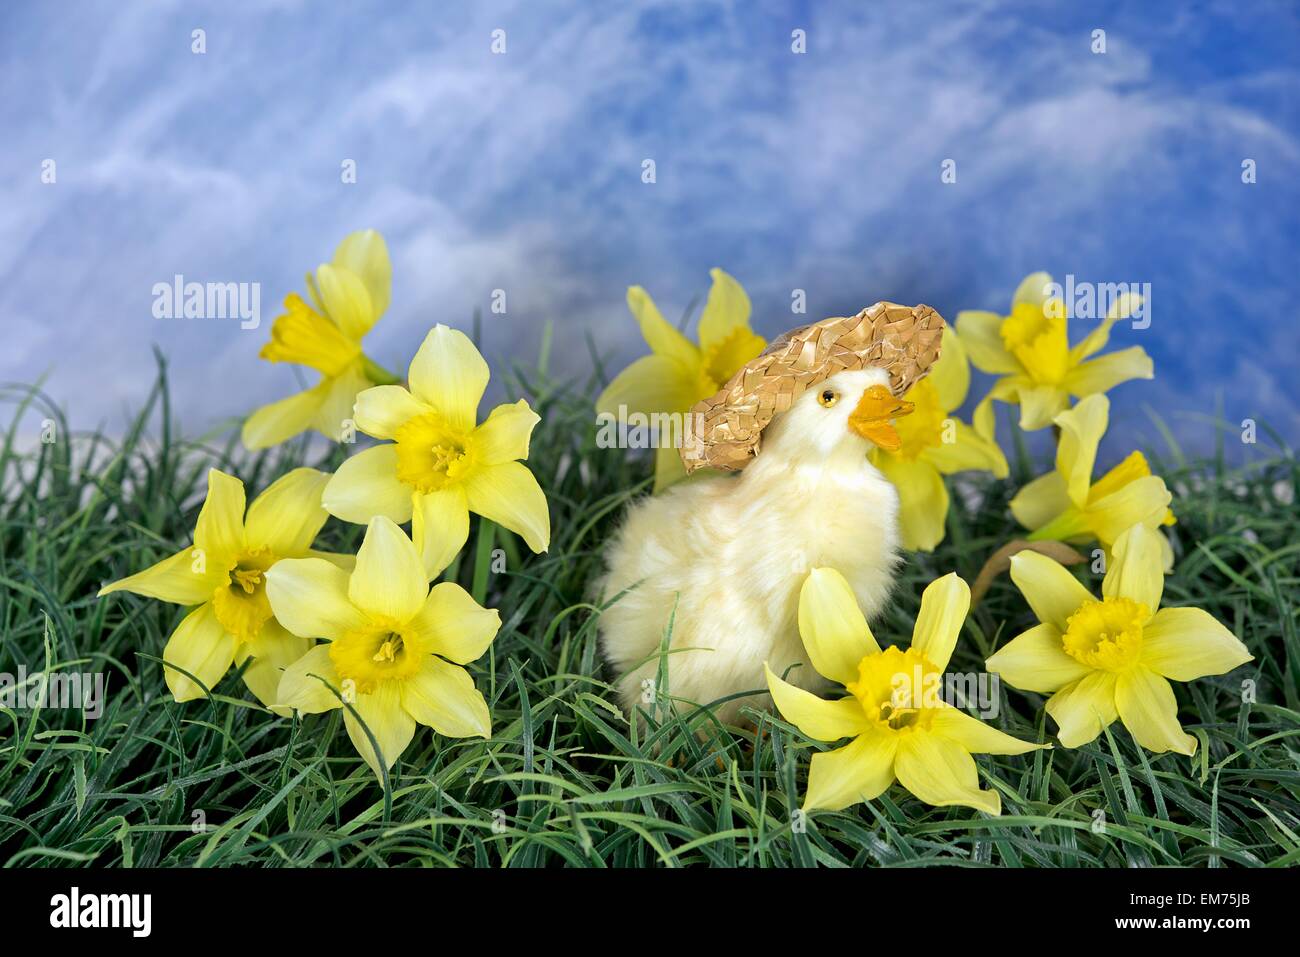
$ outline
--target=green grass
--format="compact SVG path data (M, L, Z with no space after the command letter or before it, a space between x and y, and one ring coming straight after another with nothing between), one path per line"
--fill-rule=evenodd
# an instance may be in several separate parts
M968 866L1286 865L1300 862L1300 637L1297 632L1300 508L1277 491L1300 480L1292 457L1250 448L1247 465L1185 460L1175 448L1152 464L1176 492L1178 566L1166 586L1166 603L1205 607L1242 637L1257 659L1230 675L1177 686L1181 721L1202 743L1196 758L1143 753L1120 725L1087 748L978 759L984 785L1002 792L1003 817L924 806L897 786L870 804L792 825L814 744L772 715L756 715L757 731L720 728L706 709L670 719L638 736L618 709L598 653L590 583L600 567L601 544L627 502L648 487L648 464L595 448L591 401L598 382L565 384L538 370L515 370L508 387L532 400L543 416L529 461L551 499L554 537L550 553L534 557L512 536L481 523L451 577L500 610L504 626L489 655L472 668L495 716L492 740L450 741L423 727L394 769L387 795L356 755L335 712L298 721L277 718L260 707L232 672L207 700L178 705L166 693L159 656L183 610L126 593L96 600L99 585L145 566L188 542L210 465L232 470L254 494L291 466L336 467L342 452L311 458L304 444L250 457L238 445L185 441L170 414L165 374L129 432L119 439L69 433L59 409L34 389L10 386L0 396L17 408L0 460L3 485L0 671L49 669L107 672L110 693L102 718L87 722L77 711L0 712L0 862L20 866L595 865L849 866L954 864ZM884 640L907 640L923 584L953 569L972 582L987 554L1018 532L1005 507L1016 485L987 481L978 513L954 495L947 540L933 556L910 556L894 603L874 631ZM1005 576L970 617L950 670L977 672L988 653L1034 622ZM1004 688L999 726L1027 739L1050 734L1039 697ZM57 441L19 452L14 439L18 421L53 420ZM353 551L362 529L330 521L321 547ZM493 547L507 550L507 571L492 572ZM1243 703L1242 679L1257 683L1256 703ZM1030 474L1022 451L1012 474Z

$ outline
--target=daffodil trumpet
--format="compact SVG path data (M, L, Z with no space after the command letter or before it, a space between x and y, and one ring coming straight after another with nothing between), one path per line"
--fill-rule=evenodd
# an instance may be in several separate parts
M810 739L829 742L852 737L848 745L812 756L803 808L837 810L877 797L896 781L925 803L937 806L963 805L997 815L1002 807L998 792L980 789L973 753L1020 754L1045 746L1021 741L985 724L944 701L937 692L968 612L970 595L965 582L954 573L934 581L924 590L910 648L881 648L869 629L848 582L835 569L820 568L812 570L799 593L798 628L812 665L819 674L844 686L848 696L828 701L781 679L765 664L768 687L778 711Z
M1177 718L1177 702L1170 683L1225 673L1253 659L1241 641L1205 611L1189 607L1160 608L1164 585L1160 533L1138 523L1117 538L1098 600L1062 565L1028 550L1011 557L1011 576L1041 623L1013 639L986 661L987 669L1018 689L1051 695L1045 708L1058 726L1057 737L1066 748L1086 745L1118 718L1139 745L1154 753L1172 751L1191 756L1197 749L1197 739L1183 730Z

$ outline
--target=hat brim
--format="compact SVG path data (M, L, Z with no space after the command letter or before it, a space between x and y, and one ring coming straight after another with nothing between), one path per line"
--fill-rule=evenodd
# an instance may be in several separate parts
M688 430L679 451L687 473L708 467L731 471L743 469L758 453L762 431L778 413L786 411L805 390L842 371L878 368L888 372L892 394L900 397L927 374L940 355L944 320L930 306L879 302L850 317L834 317L790 331L774 340L766 350L735 373L718 392L692 406Z

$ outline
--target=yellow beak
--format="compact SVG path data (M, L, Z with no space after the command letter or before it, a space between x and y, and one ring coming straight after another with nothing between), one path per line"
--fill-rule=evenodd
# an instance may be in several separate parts
M898 451L901 446L901 440L890 420L912 413L914 409L914 403L896 398L886 386L875 385L868 388L849 417L848 426L853 432L887 451Z

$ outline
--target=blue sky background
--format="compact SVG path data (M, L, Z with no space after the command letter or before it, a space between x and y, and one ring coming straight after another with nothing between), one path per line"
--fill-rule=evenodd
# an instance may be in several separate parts
M1254 416L1295 442L1300 284L1300 18L1294 3L964 4L605 3L341 4L339 3L4 3L0 16L0 319L6 331L0 378L28 382L42 374L77 426L119 428L152 381L151 343L171 356L182 423L192 434L298 387L290 369L255 361L279 302L353 228L383 230L395 260L392 307L366 343L379 362L400 369L435 320L466 327L475 308L483 310L488 361L534 352L547 317L575 344L588 327L616 367L643 350L623 301L628 284L643 283L672 318L707 291L709 267L728 269L750 290L757 328L769 337L810 318L849 313L879 299L930 303L951 320L961 308L1004 308L1019 279L1038 268L1088 281L1152 283L1151 328L1116 330L1114 346L1141 344L1155 357L1158 377L1111 393L1121 446L1154 439L1142 405L1161 411L1189 447L1209 448L1216 393L1231 421ZM180 272L191 280L261 282L263 328L244 332L234 322L168 322L151 316L152 286ZM790 315L791 289L807 290L808 318ZM492 289L507 290L509 315L489 315ZM807 31L807 54L791 53L791 30ZM1257 161L1258 183L1241 183L1242 159ZM357 161L358 183L339 182L344 159ZM1107 31L1107 53L1090 52L1092 29ZM57 184L41 183L41 161L57 161ZM506 30L507 54L491 54L491 32ZM191 53L193 29L206 30L207 54ZM657 184L641 183L644 158L656 160ZM940 182L943 160L957 161L957 183ZM559 358L585 372L585 348Z

